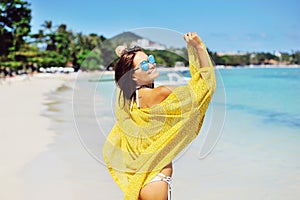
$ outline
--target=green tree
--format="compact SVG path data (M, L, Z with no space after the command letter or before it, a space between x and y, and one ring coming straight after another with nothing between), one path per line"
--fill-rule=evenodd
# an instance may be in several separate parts
M43 24L41 25L44 29L44 41L45 41L47 45L46 49L52 51L56 51L56 45L55 34L52 29L52 21L50 20L45 20Z
M31 9L29 8L30 4L28 2L21 0L2 0L0 3L0 39L1 43L0 54L3 55L7 55L11 51L17 51L21 48L24 43L24 37L29 35L31 26L30 27L31 15Z
M39 30L39 32L35 34L32 34L29 36L33 39L35 40L31 43L37 44L35 45L42 44L45 42L45 37L44 32L43 30Z
M299 66L300 62L300 51L296 51L296 52L292 54L292 63L294 64L298 64Z
M67 26L64 24L59 25L59 26L55 35L55 44L57 52L67 58L69 57L70 53L69 45L71 41L71 35L73 34L67 31Z
M113 44L103 36L101 34L100 36L94 33L92 33L88 35L84 35L81 33L77 33L71 43L71 47L72 51L73 52L75 52L76 57L74 56L72 52L73 62L75 57L76 59L78 65L80 65L84 68L91 69L99 69L100 66L107 68L111 67L113 64L115 58L114 47L113 49Z
M186 66L188 63L186 59L182 56L186 53L183 50L182 55L180 55L171 51L165 50L145 50L145 53L154 55L156 59L158 65L164 66L167 67L174 67L177 61L184 62Z
M48 33L52 33L53 32L52 29L52 21L50 20L46 20L43 22L45 23L40 26L44 27L45 30L48 30Z

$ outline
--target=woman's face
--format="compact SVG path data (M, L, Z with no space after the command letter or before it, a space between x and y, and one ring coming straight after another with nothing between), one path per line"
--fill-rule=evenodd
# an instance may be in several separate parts
M144 85L153 83L154 79L158 77L159 75L159 74L156 68L156 63L152 64L152 63L148 61L148 55L141 51L138 51L135 56L133 62L134 68L133 80L136 81L137 85ZM142 68L141 64L143 63L144 66L146 63L150 66L149 67L145 72L145 67Z

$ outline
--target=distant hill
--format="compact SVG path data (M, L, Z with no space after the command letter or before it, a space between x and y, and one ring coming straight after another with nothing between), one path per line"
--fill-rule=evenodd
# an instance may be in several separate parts
M124 44L129 45L134 41L136 41L140 39L144 39L142 37L135 34L131 32L124 32L122 33L117 35L111 38L110 41L112 42L116 45L120 45Z
M111 38L110 41L116 46L120 45L124 45L128 47L139 46L145 49L152 49L165 50L166 48L166 46L142 37L131 32L124 32Z

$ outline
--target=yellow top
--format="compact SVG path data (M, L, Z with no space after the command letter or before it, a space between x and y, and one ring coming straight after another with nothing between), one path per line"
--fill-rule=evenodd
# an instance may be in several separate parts
M145 185L152 179L184 149L188 145L193 141L198 134L202 125L206 111L214 92L216 84L212 61L209 66L201 66L196 51L193 47L188 46L188 50L190 69L192 77L188 85L178 87L162 102L149 108L144 108L138 109L135 103L130 110L130 101L125 101L122 97L120 101L116 103L116 113L117 121L108 136L103 148L103 155L109 171L115 181L123 191L125 200L137 200L141 189ZM207 50L205 55L209 57Z

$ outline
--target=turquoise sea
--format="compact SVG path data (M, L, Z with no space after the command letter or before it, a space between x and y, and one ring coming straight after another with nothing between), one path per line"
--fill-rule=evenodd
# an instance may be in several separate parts
M242 114L250 114L256 117L258 121L264 125L268 126L270 125L278 127L284 127L300 131L300 68L265 68L245 69L220 70L224 82L227 98L227 105L228 111L238 111Z

